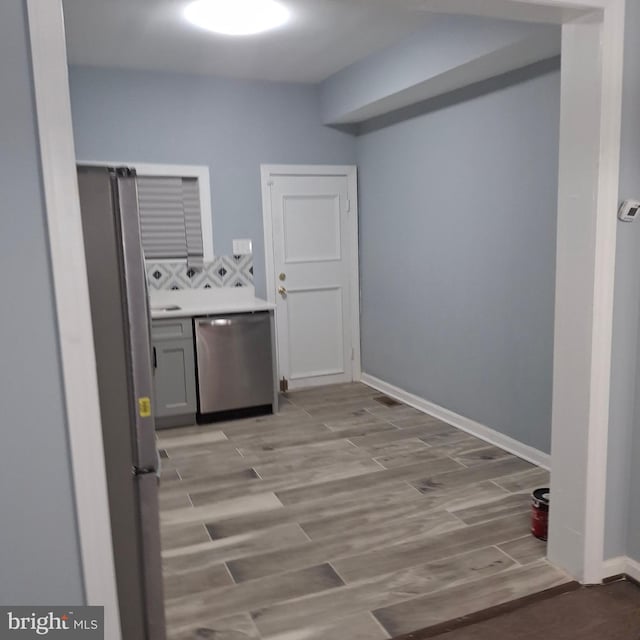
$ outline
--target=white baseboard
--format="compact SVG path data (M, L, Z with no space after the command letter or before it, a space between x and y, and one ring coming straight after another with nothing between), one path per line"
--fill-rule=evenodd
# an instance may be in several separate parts
M628 558L625 556L619 556L603 561L602 574L603 579L622 574L627 573L627 562Z
M625 574L634 580L640 582L640 562L637 561L627 556L619 556L603 562L603 579L621 574Z
M550 455L518 441L495 430L403 390L366 373L361 373L361 382L383 393L417 409L431 416L444 421L476 437L510 452L519 457L545 469L549 470L551 461Z
M640 562L626 556L626 569L625 573L630 577L636 581L640 583Z

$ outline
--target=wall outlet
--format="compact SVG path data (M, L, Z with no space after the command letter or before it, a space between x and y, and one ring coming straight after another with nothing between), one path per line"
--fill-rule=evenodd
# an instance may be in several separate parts
M249 239L233 239L232 243L233 247L232 251L233 255L247 255L252 254L252 241Z

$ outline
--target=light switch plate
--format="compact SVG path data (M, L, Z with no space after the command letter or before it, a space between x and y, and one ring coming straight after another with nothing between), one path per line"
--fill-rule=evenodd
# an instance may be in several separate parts
M233 247L233 255L247 255L252 254L252 241L249 239L233 239L232 243Z

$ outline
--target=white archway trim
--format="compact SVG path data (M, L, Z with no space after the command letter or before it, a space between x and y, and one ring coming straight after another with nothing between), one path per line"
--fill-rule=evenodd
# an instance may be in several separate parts
M27 7L42 173L62 365L66 407L86 604L104 606L105 620L105 639L117 640L121 637L113 555L94 348L76 171L62 8L60 0L26 0Z

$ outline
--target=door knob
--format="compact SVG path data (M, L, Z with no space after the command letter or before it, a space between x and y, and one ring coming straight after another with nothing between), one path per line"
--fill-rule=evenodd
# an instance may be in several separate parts
M287 290L284 286L280 286L278 289L278 293L282 295L282 296L286 296L287 292Z

